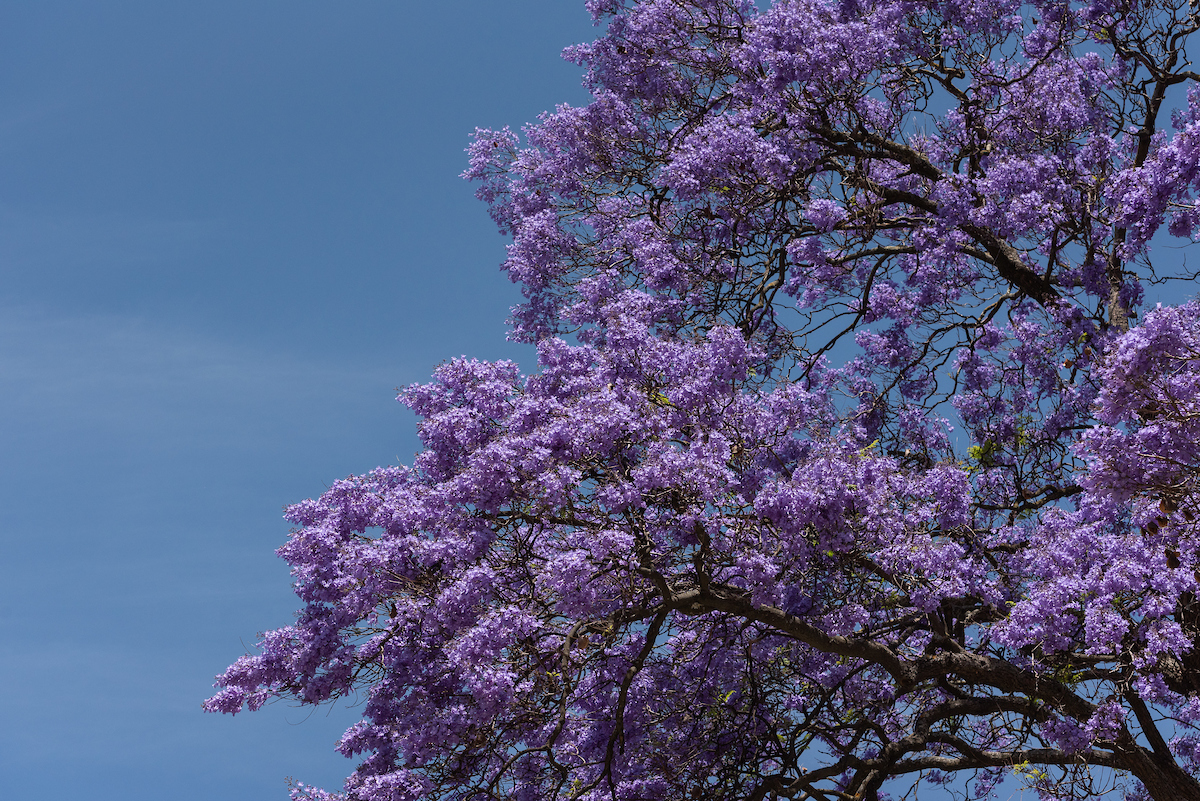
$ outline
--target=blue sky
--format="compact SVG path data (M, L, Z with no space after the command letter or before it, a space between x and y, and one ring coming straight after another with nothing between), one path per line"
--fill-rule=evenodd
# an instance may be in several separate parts
M331 748L355 713L276 706L234 718L200 713L214 675L246 650L260 630L288 624L296 605L285 566L272 552L287 538L282 506L319 493L331 480L410 458L418 447L413 416L394 401L394 388L425 380L438 362L460 354L531 361L531 353L504 342L504 320L517 294L498 269L505 243L460 174L474 126L522 125L559 102L584 102L578 68L559 59L561 49L595 34L581 1L517 0L298 2L36 2L0 5L0 492L0 705L0 795L10 798L285 799L285 776L335 789L354 765Z

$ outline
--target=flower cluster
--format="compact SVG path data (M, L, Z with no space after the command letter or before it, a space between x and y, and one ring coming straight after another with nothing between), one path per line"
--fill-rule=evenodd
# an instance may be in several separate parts
M296 528L282 549L303 606L294 624L271 632L223 674L206 708L231 714L281 696L311 705L357 691L367 702L337 748L360 762L341 795L354 801L880 797L888 782L952 785L975 798L989 797L1010 767L1043 798L1088 798L1100 767L1132 795L1199 800L1200 547L1195 520L1200 511L1200 305L1155 309L1132 331L1143 278L1158 278L1147 248L1163 220L1173 235L1192 235L1197 172L1195 95L1169 135L1157 126L1167 88L1195 79L1176 49L1200 25L1186 2L835 0L590 0L602 37L565 53L584 68L594 100L584 108L560 107L523 132L477 130L466 174L511 242L504 266L526 299L513 313L512 336L538 345L538 369L524 376L513 363L452 360L399 398L419 416L424 451L411 464L351 477L286 512ZM298 784L296 799L340 797Z

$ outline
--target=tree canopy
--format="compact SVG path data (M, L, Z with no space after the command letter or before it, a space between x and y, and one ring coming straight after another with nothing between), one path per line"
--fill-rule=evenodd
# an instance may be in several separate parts
M296 528L278 553L290 563L302 606L295 624L273 631L221 676L206 709L231 713L281 697L310 705L361 692L362 718L338 744L360 763L343 792L359 800L905 799L913 786L983 799L1012 775L1046 799L1092 799L1109 790L1158 801L1200 798L1200 304L1142 310L1145 286L1195 278L1165 242L1191 240L1200 226L1200 87L1186 48L1200 25L1200 5L1184 0L775 0L587 0L603 35L564 53L585 69L591 103L558 109L522 131L476 130L466 174L511 242L505 267L526 298L512 314L512 337L537 345L538 369L455 358L399 398L419 415L423 450L408 467L380 467L286 511ZM296 797L334 797L301 785Z

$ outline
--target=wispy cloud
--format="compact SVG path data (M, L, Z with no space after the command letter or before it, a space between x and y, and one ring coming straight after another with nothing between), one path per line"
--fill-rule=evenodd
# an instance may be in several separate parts
M4 272L50 269L57 271L92 268L101 265L107 269L139 267L177 262L180 255L189 255L225 230L225 224L219 220L161 219L116 213L85 215L36 214L0 206L0 264Z
M65 436L153 438L155 448L190 443L248 446L288 435L289 430L311 430L322 419L363 412L368 407L392 413L391 390L406 379L389 370L308 360L293 353L264 351L201 332L170 328L140 319L110 315L64 316L42 311L0 308L0 420L7 439L25 434L53 440Z

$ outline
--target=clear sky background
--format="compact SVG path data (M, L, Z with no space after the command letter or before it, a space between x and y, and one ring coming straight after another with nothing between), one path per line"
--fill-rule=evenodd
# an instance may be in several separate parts
M531 351L505 343L505 317L519 295L499 271L504 242L460 173L473 127L520 126L560 102L585 103L579 68L558 58L562 48L595 35L581 0L326 0L0 1L0 656L0 798L261 801L286 798L285 776L335 790L354 765L332 750L355 710L306 710L281 704L233 718L200 713L214 677L255 642L257 632L290 623L295 606L286 565L272 553L287 538L282 506L319 494L332 480L388 463L407 462L418 447L413 416L394 401L395 388L426 380L436 363L459 354L533 362Z
M289 624L296 606L286 566L272 551L287 539L282 506L318 494L333 480L387 463L408 462L417 448L414 416L394 401L395 388L426 380L438 362L461 354L532 362L532 352L505 343L505 317L519 295L499 270L504 241L460 174L473 128L523 125L559 102L585 102L579 68L560 60L560 50L595 34L581 0L327 1L207 0L203 3L27 0L0 3L0 554L0 797L15 799L285 799L285 776L336 790L355 764L332 751L354 710L310 711L279 704L234 718L201 713L214 676L252 645L258 631Z

